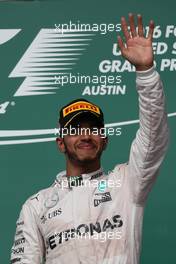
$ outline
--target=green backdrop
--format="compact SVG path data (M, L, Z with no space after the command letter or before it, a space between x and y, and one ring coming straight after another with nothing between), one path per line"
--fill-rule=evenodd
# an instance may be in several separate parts
M166 1L128 1L117 0L105 1L61 1L47 1L30 1L0 2L0 9L0 109L0 173L1 177L0 196L1 223L0 228L0 263L5 264L9 263L10 249L12 245L15 229L15 223L22 205L27 198L39 190L52 184L57 173L65 168L64 157L58 152L55 141L54 128L57 128L58 109L72 99L83 97L100 105L104 111L106 124L113 124L121 122L122 136L110 136L108 148L103 156L102 163L105 171L113 169L114 165L128 160L130 145L138 128L138 123L126 125L125 121L132 121L138 119L138 104L135 86L135 74L130 66L118 54L116 42L121 16L131 12L143 14L145 26L150 19L154 19L156 26L154 41L155 58L158 70L161 74L165 89L171 134L171 143L156 184L150 194L145 212L142 252L141 259L141 264L176 264L175 245L176 233L175 229L176 217L176 199L175 190L176 182L174 165L176 149L175 125L176 107L175 101L176 95L176 24L175 15L176 3L170 0ZM98 82L88 84L80 83L68 83L62 86L54 79L66 73L78 76L84 75L91 76L96 75L100 78ZM77 24L88 24L95 29L87 32L65 31L62 37L59 31L59 25L71 22ZM113 76L119 83L102 84L105 77ZM111 24L106 33L105 25Z

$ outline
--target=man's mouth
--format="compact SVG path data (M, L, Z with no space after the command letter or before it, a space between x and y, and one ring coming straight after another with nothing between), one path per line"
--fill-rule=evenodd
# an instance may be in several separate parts
M91 149L95 148L94 144L90 143L80 143L77 147L80 149Z

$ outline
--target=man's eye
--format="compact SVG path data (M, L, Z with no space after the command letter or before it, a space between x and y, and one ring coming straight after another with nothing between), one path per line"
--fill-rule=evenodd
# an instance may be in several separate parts
M75 130L75 134L80 134L80 128L76 127Z
M79 127L75 127L71 129L72 134L78 135L80 132L80 128Z

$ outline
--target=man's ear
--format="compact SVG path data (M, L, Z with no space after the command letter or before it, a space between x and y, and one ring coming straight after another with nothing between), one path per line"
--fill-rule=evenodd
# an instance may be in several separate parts
M64 139L60 137L57 137L56 140L57 145L60 151L60 152L64 153L65 152L65 148Z
M105 150L108 144L108 137L105 137L104 139L103 150Z

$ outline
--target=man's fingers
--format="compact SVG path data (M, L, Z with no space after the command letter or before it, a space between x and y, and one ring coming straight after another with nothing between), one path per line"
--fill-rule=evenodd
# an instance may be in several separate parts
M149 28L148 39L152 40L154 29L155 25L154 27L154 22L152 19L149 23Z
M130 37L130 34L128 30L128 27L125 17L121 17L121 25L123 33L125 37L125 38L127 42Z
M129 21L130 29L132 37L138 36L137 35L134 19L134 15L130 13L129 16Z
M119 36L117 37L118 45L119 47L122 53L123 53L124 47L125 49L124 43L121 37Z
M141 38L142 37L144 36L143 26L142 17L139 13L137 16L138 24L138 34Z

